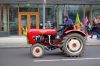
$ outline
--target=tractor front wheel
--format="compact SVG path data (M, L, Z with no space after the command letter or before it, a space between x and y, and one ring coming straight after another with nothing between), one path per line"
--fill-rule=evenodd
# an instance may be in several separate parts
M65 38L64 37L65 41L63 45L63 47L65 55L73 57L80 56L82 56L84 51L85 44L85 40L83 36L79 34L75 33L74 33L67 35Z
M33 57L38 58L42 57L44 54L44 46L40 44L34 44L36 45L32 45L31 49L31 53Z

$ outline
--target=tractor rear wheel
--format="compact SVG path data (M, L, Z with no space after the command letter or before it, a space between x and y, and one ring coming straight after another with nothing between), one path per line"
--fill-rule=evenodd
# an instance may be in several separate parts
M44 46L40 44L34 44L36 45L32 45L31 49L31 53L33 57L38 58L43 57L44 53Z
M83 36L79 34L75 33L72 33L70 34L65 37L64 36L64 40L63 49L66 56L75 57L82 56L84 52L85 46L85 40Z

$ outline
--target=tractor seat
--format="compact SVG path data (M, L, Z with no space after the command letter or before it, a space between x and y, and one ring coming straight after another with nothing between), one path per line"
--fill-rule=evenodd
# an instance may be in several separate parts
M67 30L65 31L72 30L74 29L74 27L75 26L71 25L65 29Z

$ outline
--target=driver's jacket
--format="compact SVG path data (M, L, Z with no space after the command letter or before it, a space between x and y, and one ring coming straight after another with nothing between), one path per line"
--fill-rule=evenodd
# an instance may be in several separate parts
M64 27L61 29L71 28L69 27L74 27L74 25L71 19L68 19L67 21L60 25Z
M67 30L71 30L74 29L74 25L71 19L68 19L67 21L60 25L61 26L63 26L59 31L63 32L61 33L64 34Z

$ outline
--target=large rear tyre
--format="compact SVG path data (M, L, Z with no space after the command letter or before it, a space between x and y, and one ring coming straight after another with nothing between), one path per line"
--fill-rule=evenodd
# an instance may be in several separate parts
M83 56L84 51L85 47L85 40L83 36L79 34L75 33L74 33L67 35L64 39L65 43L64 41L63 48L64 52L66 56L74 57Z
M44 53L44 46L40 44L34 44L36 45L32 45L31 49L31 53L33 57L38 58L43 57Z

